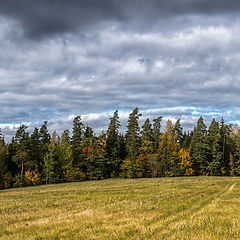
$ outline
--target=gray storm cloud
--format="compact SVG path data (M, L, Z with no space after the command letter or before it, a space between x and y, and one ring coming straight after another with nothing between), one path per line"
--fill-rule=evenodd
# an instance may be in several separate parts
M183 0L175 1L124 1L108 0L98 1L70 0L66 1L2 0L0 10L0 44L1 48L0 61L0 100L1 104L0 119L0 126L8 137L13 134L19 123L28 123L30 127L41 124L44 120L48 120L50 128L61 131L65 128L71 128L72 115L83 115L86 123L92 126L98 131L105 129L113 110L120 109L124 129L128 114L137 105L145 117L151 118L162 115L175 121L180 116L185 129L191 128L199 116L203 114L207 122L213 117L219 118L224 117L230 122L238 122L239 110L240 72L239 68L240 60L239 42L240 36L239 1L224 1L220 0L206 1Z
M5 16L14 19L20 23L24 29L25 33L30 37L35 38L53 34L58 34L80 30L88 31L89 27L110 21L114 21L129 25L134 28L141 29L141 26L146 26L149 30L149 27L156 24L159 20L167 18L169 22L176 16L196 14L209 15L215 14L216 15L228 14L232 15L239 12L240 6L240 2L235 0L211 0L213 1L203 0L198 1L192 0L171 0L167 1L149 0L128 0L124 1L112 0L83 0L79 1L75 0L40 0L42 1L34 0L2 0L1 3L0 13Z

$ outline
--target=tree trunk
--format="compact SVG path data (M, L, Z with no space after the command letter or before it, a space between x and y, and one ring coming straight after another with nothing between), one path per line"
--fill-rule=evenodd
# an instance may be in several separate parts
M229 163L230 169L230 176L234 176L234 165L233 156L231 152L230 155L230 159Z

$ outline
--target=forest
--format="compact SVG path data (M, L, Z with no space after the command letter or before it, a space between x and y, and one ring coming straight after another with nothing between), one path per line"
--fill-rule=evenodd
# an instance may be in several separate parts
M111 178L145 178L187 176L229 176L240 175L240 133L238 125L226 124L222 118L218 123L214 118L209 127L206 126L202 117L199 118L193 130L184 132L179 118L174 124L168 120L163 131L161 129L161 116L151 121L147 118L142 126L138 126L140 114L137 107L129 114L125 135L119 132L120 123L117 109L110 119L107 131L102 133L98 136L94 133L92 128L84 125L80 116L76 116L73 121L72 133L67 129L59 136L55 130L50 137L46 120L39 129L35 128L30 135L26 125L20 125L11 141L7 143L0 130L0 189L58 183Z

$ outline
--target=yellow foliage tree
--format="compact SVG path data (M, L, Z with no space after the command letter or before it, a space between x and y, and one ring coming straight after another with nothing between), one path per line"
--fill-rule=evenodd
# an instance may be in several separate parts
M190 154L186 149L182 148L181 148L178 153L180 167L183 172L183 173L185 176L189 176L194 175L194 169L192 168L193 164L193 160L190 155Z
M180 147L179 143L177 141L177 135L173 135L173 127L172 123L169 119L166 124L166 128L165 132L160 135L159 140L158 154L159 156L160 176L179 176L180 174L180 166L176 163L178 163L178 150Z
M25 173L25 180L27 185L39 185L41 182L41 175L38 170L37 166L36 165L35 170L31 171L33 170L27 170Z

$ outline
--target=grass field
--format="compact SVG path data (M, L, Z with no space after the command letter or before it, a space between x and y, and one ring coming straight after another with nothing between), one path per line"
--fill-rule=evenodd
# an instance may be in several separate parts
M189 177L183 178L135 179L120 179L61 184L0 191L0 239L6 240L11 239L96 239L193 239L218 239L240 239L240 178L220 177Z

